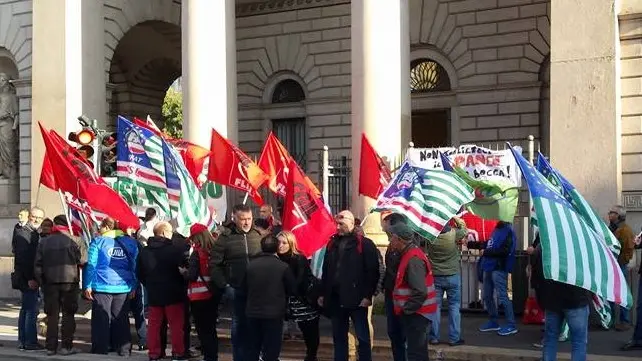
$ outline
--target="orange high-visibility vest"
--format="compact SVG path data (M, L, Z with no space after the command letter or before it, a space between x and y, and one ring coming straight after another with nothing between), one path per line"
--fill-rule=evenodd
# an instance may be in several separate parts
M208 252L202 249L199 245L194 245L193 250L197 253L199 261L199 275L196 281L190 282L187 291L189 300L194 301L207 300L211 298L212 294L208 286L210 281L208 261L209 257Z
M411 290L404 279L407 266L411 257L417 257L421 259L426 266L427 272L425 280L426 292L426 298L422 306L416 313L420 314L426 317L430 314L437 311L437 302L433 276L430 263L422 250L417 247L412 247L403 254L401 259L396 278L395 285L392 295L394 306L394 310L395 314L399 315L403 314L403 308L411 295Z

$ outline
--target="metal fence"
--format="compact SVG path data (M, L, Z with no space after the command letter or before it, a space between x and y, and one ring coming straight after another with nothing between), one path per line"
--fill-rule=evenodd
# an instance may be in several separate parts
M327 148L319 154L319 174L323 180L322 182L322 191L327 202L333 212L336 212L350 208L351 188L351 178L352 174L351 161L347 156L343 156L329 157Z

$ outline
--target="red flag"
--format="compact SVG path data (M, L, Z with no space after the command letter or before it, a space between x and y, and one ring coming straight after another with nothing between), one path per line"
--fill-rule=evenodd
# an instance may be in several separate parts
M261 168L236 146L219 134L216 130L212 129L212 134L210 152L211 152L208 173L208 179L219 184L228 186L248 192L258 205L262 205L264 203L260 195L257 190L268 178Z
M289 166L294 160L285 147L274 134L270 131L258 163L259 167L268 175L268 187L275 193L285 198L286 194L285 188L287 184L289 176ZM311 180L304 174L307 185L312 189L317 197L321 197L321 194ZM300 167L295 163L298 168ZM300 169L301 173L304 172Z
M388 167L383 161L369 142L364 134L362 133L359 181L359 194L375 199L381 194L391 179L391 173Z
M133 122L134 124L144 128L154 133L154 134L164 138L168 138L167 135L162 132L155 124L151 119L148 115L147 121L144 121L139 118L135 117L133 118Z
M308 257L324 246L336 231L336 226L333 217L326 208L321 198L315 194L315 190L310 188L305 176L295 162L291 162L288 182L286 188L286 194L283 213L283 228L292 231L296 237L298 242L298 247L303 254Z
M293 160L293 159L287 150L274 134L271 131L268 136L259 160L258 165L268 176L268 186L272 192L282 196L286 196L285 188L288 181L288 166Z
M44 186L53 190L57 190L58 189L53 172L52 166L48 156L47 152L45 152L42 168L41 169L40 184L44 185Z
M139 220L124 200L82 159L78 155L75 149L54 131L48 131L39 123L47 154L57 188L84 202L93 209L109 216L120 222L121 228L139 228Z
M203 184L199 184L198 178L203 171L206 160L210 154L210 150L207 149L190 142L180 139L175 139L167 137L167 140L179 153L189 173L197 185L201 186Z

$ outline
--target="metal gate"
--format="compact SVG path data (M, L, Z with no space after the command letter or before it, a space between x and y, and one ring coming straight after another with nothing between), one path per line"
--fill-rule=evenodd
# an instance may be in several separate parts
M319 174L322 179L321 185L323 194L326 201L334 213L350 208L351 192L351 176L352 174L350 158L346 156L339 156L329 157L327 148L319 154ZM324 157L327 157L327 168L325 165Z

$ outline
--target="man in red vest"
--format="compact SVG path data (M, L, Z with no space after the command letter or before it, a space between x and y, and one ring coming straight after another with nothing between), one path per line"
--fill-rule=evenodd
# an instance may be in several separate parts
M430 314L435 313L437 309L437 302L431 266L425 254L413 241L413 231L404 223L398 223L388 228L391 248L402 254L392 295L395 314L400 315L407 342L407 361L428 361L428 343L427 332Z

